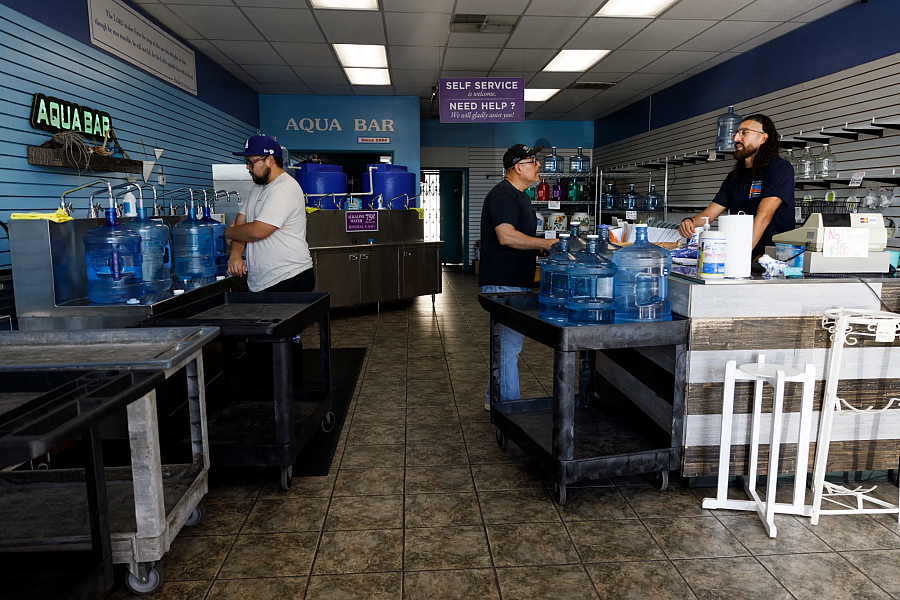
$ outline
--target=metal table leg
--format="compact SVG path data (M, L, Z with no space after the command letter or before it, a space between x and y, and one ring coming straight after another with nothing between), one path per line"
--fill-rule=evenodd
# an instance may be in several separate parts
M492 319L491 324L490 359L490 380L489 384L490 398L490 403L492 407L499 408L501 401L500 385L501 365L501 331L502 325Z
M331 343L330 320L330 314L327 313L319 319L320 353L321 386L323 397L327 397L331 392Z
M104 593L113 587L111 535L109 520L106 481L103 460L102 444L96 426L85 432L82 436L82 441L85 459L85 477L87 485L87 501L89 514L92 545L92 553L102 573L100 577L102 581L92 582L91 586Z
M553 407L552 455L557 461L568 461L574 459L574 427L575 399L574 384L576 372L576 353L556 350L554 354L554 384ZM556 486L557 501L563 506L566 502L566 484L560 472Z
M278 340L271 344L272 350L275 441L276 445L283 446L290 446L293 440L293 406L294 396L292 350L292 339ZM292 486L292 465L279 465L281 469L281 488L286 491Z

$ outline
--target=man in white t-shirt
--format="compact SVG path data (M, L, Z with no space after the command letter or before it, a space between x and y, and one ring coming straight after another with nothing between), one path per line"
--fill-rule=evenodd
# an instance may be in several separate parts
M232 246L227 271L234 276L248 275L248 288L254 292L311 292L315 286L313 263L306 239L306 214L304 193L296 180L284 171L281 145L275 140L266 136L254 136L247 140L244 151L232 154L246 157L247 168L255 184L244 207L225 234ZM241 256L246 247L247 265Z

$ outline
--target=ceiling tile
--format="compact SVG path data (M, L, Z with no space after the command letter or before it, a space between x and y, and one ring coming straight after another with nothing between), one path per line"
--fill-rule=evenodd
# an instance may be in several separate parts
M642 68L665 54L665 51L644 51L616 50L605 57L591 69L588 73L592 74L596 73L615 72L633 72Z
M810 22L823 17L852 4L856 4L859 0L830 0L821 6L795 18L794 21Z
M560 48L586 20L581 18L544 16L526 16L521 18L507 44L507 48Z
M255 81L255 79L246 71L241 67L237 65L231 64L222 64L221 66L243 82L248 83Z
M609 72L597 73L587 72L580 76L577 81L582 82L604 82L617 83L632 75L632 72Z
M680 2L664 13L664 19L723 19L729 16L751 4L755 0L690 0Z
M385 13L384 17L387 27L388 42L393 45L419 45L423 46L444 45L447 39L450 23L450 15L442 13Z
M650 24L652 20L646 19L616 18L607 17L597 17L589 19L586 23L564 47L571 49L616 49Z
M265 85L275 94L310 94L312 93L306 84L299 83L271 83L267 82Z
M672 78L672 74L660 73L635 73L619 82L615 87L616 89L629 90L645 90L662 83L667 80Z
M643 69L647 73L663 73L680 74L720 54L716 52L703 52L673 51L666 54Z
M557 52L555 49L511 49L507 48L502 51L494 66L494 70L529 72L535 72L540 70L550 62Z
M284 59L290 65L297 66L340 67L335 57L329 44L322 43L309 43L301 42L297 43L287 42L273 42L272 46Z
M583 73L570 73L542 72L536 74L532 79L527 81L527 87L532 88L564 88L573 83L578 79L582 77Z
M777 24L770 22L738 21L723 21L718 23L684 44L678 47L679 50L724 51L752 40L772 28Z
M400 95L417 96L421 98L430 98L432 90L431 91L431 86L426 85L420 86L408 86L394 85L395 94Z
M347 85L348 81L342 69L338 68L304 67L294 67L293 70L306 84L314 84Z
M527 15L558 16L585 17L593 16L599 8L602 0L532 0L525 14Z
M351 86L354 94L358 96L390 95L394 94L393 86Z
M451 48L447 49L444 58L443 69L456 70L489 70L500 53L500 49L482 48Z
M787 2L783 0L757 0L753 4L733 15L728 19L755 21L766 21L785 22L819 7L824 4L824 0L791 0Z
M213 44L236 63L243 64L282 65L285 63L268 42L245 42L217 40Z
M317 10L315 16L330 43L375 44L385 45L384 29L381 12L369 11L345 10Z
M254 8L245 12L251 21L265 36L266 40L289 42L299 40L310 42L325 42L310 10L295 9Z
M183 19L173 13L167 6L159 5L142 5L141 8L172 31L185 39L195 39L203 37L198 32L185 23Z
M162 0L162 3L173 5L181 5L186 4L212 6L233 6L233 3L228 0Z
M452 47L487 48L502 48L509 36L508 34L465 33L451 32L448 45Z
M214 40L262 40L263 38L239 9L233 6L199 6L171 5L171 10L191 27L204 37Z
M521 15L530 0L457 0L455 12L458 14L507 15Z
M622 46L622 49L635 50L669 50L682 44L713 25L714 21L683 20L673 21L662 19L655 19L651 24Z
M617 89L616 87L600 92L592 101L609 103L616 102L622 102L631 98L632 98L640 92L634 90Z
M688 70L687 73L691 75L702 72L727 61L741 54L738 52L724 52L719 55L708 60L693 68Z
M234 0L234 3L241 7L250 7L254 8L259 7L286 8L293 8L304 7L305 3L298 2L297 0Z
M309 83L308 86L311 91L315 94L332 95L352 95L352 88L347 84L340 85L330 84L319 84Z
M218 63L227 63L234 62L210 42L204 39L190 40L190 44L194 46L197 50L205 54L214 61Z
M440 78L466 78L485 77L487 73L483 70L461 70L457 71L451 70L442 70L440 74Z
M536 73L530 72L524 73L520 71L501 71L494 69L489 74L490 77L513 78L522 78L526 81L530 80Z
M567 102L573 105L579 105L596 97L600 92L597 90L585 90L563 89L551 98L548 102Z
M392 69L439 69L444 51L444 47L406 46L398 46L392 45L388 47L389 61Z
M731 51L740 53L745 52L784 35L806 24L805 23L795 22L789 22L778 25L762 34L740 45L731 48Z
M437 85L439 72L437 69L408 70L404 69L391 69L391 79L394 84L398 86L429 86Z
M382 0L382 5L385 12L419 12L452 13L455 0L429 0L426 3L421 0Z
M300 83L300 79L294 71L289 66L255 65L239 65L258 81L262 83Z
M247 84L250 88L257 92L261 94L271 94L272 92L264 85L260 83L253 82Z

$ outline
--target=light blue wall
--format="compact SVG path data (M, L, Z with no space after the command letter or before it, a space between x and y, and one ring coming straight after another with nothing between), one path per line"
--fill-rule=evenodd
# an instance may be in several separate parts
M130 66L93 47L76 41L5 6L0 5L0 169L0 220L7 221L11 212L54 210L62 192L99 178L121 183L126 179L123 173L78 173L75 169L28 165L27 146L38 146L49 138L49 133L30 128L29 119L32 94L41 93L110 112L118 139L131 158L142 159L139 141L150 154L155 145L166 150L158 163L166 174L168 190L183 186L211 187L211 163L236 162L230 152L242 149L245 138L255 133L255 128L144 72ZM68 197L74 201L77 217L86 216L87 194L80 192ZM9 266L9 247L5 236L0 242L0 267Z
M394 152L393 164L405 166L418 177L420 166L420 140L419 101L417 97L393 96L326 96L304 95L260 95L260 129L267 135L277 137L278 141L291 150L299 152L310 151L354 151L370 153ZM364 122L368 128L374 120L379 129L388 120L393 130L357 130L357 121ZM359 137L390 138L389 143L359 143Z
M555 146L560 148L593 147L594 123L587 121L552 121L530 120L519 123L490 123L478 124L442 123L435 118L421 121L421 147L476 147L507 148L519 142L530 146Z

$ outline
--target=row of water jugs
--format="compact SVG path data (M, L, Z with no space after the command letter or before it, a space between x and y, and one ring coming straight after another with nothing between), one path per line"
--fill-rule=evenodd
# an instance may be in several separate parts
M795 156L793 150L788 149L786 153L786 158L794 168L796 180L824 179L836 176L836 162L835 155L829 150L829 144L823 144L823 150L818 154L813 154L810 147L806 146L804 150L799 156Z
M227 258L224 233L225 225L212 218L209 203L205 203L199 216L192 198L186 219L176 224L171 231L165 223L148 218L141 198L137 211L137 218L126 224L118 224L114 199L110 194L110 206L105 209L105 224L88 231L83 238L87 276L87 296L91 302L104 304L137 303L146 294L168 292L173 284L171 273L181 282L195 281L227 274Z
M626 210L657 211L662 210L663 200L661 195L656 192L656 186L651 184L648 194L642 194L636 191L634 184L630 184L629 191L623 194L616 193L613 186L613 183L607 182L602 196L601 207L604 210Z
M609 246L608 226L600 226L599 235L587 235L585 244L580 238L576 227L568 234L560 234L551 254L540 263L539 316L551 321L568 325L590 325L616 323L633 323L671 320L670 304L667 294L667 279L672 263L670 251L649 242L646 224L637 224L635 242L614 252L610 258L606 256Z
M551 154L543 159L542 171L546 173L565 173L566 162L564 157L557 153L557 147L551 147ZM577 147L577 154L569 157L569 173L583 174L590 173L590 158L583 154L583 147Z

